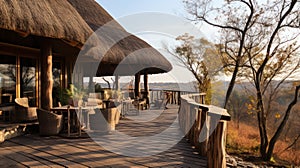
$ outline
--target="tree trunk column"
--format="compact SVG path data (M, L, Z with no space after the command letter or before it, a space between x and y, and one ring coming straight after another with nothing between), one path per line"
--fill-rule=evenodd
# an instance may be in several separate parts
M115 78L115 88L117 91L120 90L120 83L119 79L120 79L119 75L116 75Z
M135 97L140 97L140 73L137 73L135 76L135 88L134 93L135 91Z
M225 159L226 153L225 149L226 143L226 136L227 122L225 121L219 121L217 126L209 138L208 147L208 151L207 153L208 163L207 167L210 168L217 168L215 167L222 168L226 168L226 157ZM212 122L215 122L215 120L212 120Z
M144 74L144 98L146 99L147 109L150 108L149 92L148 78L148 74L146 71Z
M50 43L43 43L41 46L41 107L46 110L50 110L52 108L53 104L52 95L53 86L52 67L52 48Z

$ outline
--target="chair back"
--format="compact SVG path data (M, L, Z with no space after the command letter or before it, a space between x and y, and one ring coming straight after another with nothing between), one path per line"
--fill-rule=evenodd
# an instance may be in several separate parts
M63 120L62 115L58 115L51 112L47 110L41 109L37 109L37 113L39 124L39 131L40 135L44 135L47 136L52 135L56 135L62 130L63 124Z
M15 103L20 106L22 106L28 108L29 106L28 102L28 98L26 97L22 98L17 98L15 99Z

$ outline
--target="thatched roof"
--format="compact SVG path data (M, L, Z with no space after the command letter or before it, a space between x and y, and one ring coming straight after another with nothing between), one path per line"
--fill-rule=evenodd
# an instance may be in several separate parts
M101 26L102 26L108 23L109 22L114 22L110 25L113 27L119 29L124 30L122 26L117 22L114 19L111 15L94 0L84 0L86 1L78 0L68 0L68 1L77 11L83 18L90 27L95 31Z
M172 65L156 50L147 43L139 38L129 33L112 18L98 3L93 0L68 0L71 5L75 8L82 17L95 32L96 30L99 37L100 44L110 46L108 51L104 53L97 48L95 48L96 52L90 51L91 57L97 57L102 54L106 54L103 58L97 75L101 76L104 75L111 75L111 74L121 62L128 65L127 68L130 68L130 66L138 66L149 67L143 70L151 74L168 72L172 69ZM124 59L129 56L130 54L130 59ZM107 66L109 63L112 67ZM102 28L99 33L100 26ZM127 72L127 73L131 75L131 72ZM112 47L111 44L115 44ZM123 72L125 76L126 72Z
M0 28L17 32L24 36L33 35L52 38L61 39L72 42L77 42L83 44L88 38L92 33L91 29L78 13L67 1L63 0L0 0Z
M144 41L129 33L120 25L94 0L6 0L0 0L0 28L1 40L8 43L13 43L17 45L23 45L38 48L39 41L48 38L52 39L54 52L63 53L66 51L74 53L80 51L71 47L78 45L82 46L97 29L103 25L107 26L100 33L99 39L94 41L98 43L85 45L88 49L88 54L99 61L99 56L104 56L98 70L98 76L107 75L111 75L118 66L120 62L127 64L129 68L140 66L147 67L142 70L151 73L161 73L170 71L172 68L171 64L156 50ZM62 43L67 42L68 47ZM9 32L8 35L1 37ZM92 51L96 48L96 52ZM127 59L130 54L130 59ZM109 50L105 51L107 47ZM139 52L141 50L144 52Z

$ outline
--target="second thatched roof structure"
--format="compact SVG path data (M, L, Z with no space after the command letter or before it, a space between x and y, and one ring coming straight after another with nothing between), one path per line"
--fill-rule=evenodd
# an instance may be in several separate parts
M77 11L92 29L96 32L100 39L98 40L103 43L108 43L109 49L107 52L103 53L95 48L96 52L90 52L92 57L96 57L100 54L105 54L101 61L100 67L97 74L99 76L106 75L110 75L117 68L126 70L127 71L117 72L122 75L133 75L137 69L141 69L141 73L146 72L150 74L163 73L170 71L172 68L172 66L168 60L155 49L147 43L139 38L129 33L120 25L96 2L93 0L67 0ZM118 67L121 62L124 67Z
M122 75L133 75L137 67L144 68L139 70L151 74L169 72L172 68L171 64L156 50L144 41L126 31L94 0L4 0L0 0L0 41L4 43L30 47L39 49L40 41L44 39L51 39L54 52L60 53L67 56L71 52L70 56L76 55L82 47L96 30L102 26L104 27L97 41L98 43L90 45L83 49L87 55L91 54L96 60L102 57L100 66L98 70L97 76L112 75L120 63L126 65Z

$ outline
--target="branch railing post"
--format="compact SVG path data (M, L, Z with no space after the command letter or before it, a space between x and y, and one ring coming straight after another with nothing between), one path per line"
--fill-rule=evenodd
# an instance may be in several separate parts
M199 148L199 152L201 156L207 156L207 149L208 139L207 141L209 134L207 126L209 124L206 124L207 120L207 110L203 108L199 108L200 118L199 117L200 123L199 121L200 125L200 132L202 129L202 133L201 136L199 131L199 135L198 133L200 142Z
M217 124L217 126L210 137L209 137L207 154L208 162L208 168L214 168L219 167L226 168L226 157L225 159L226 153L225 149L226 141L226 135L227 121L219 121Z
M227 120L228 122L231 118L225 109L218 107L210 105L205 105L205 94L203 93L197 94L189 92L184 91L164 90L156 90L156 99L160 99L165 98L165 92L171 92L171 97L170 103L180 105L178 115L178 119L180 127L185 136L194 147L198 150L200 155L207 157L207 166L211 168L220 167L226 167L225 151ZM152 101L156 101L153 97ZM208 134L211 132L211 135Z
M186 136L191 144L195 146L198 150L201 156L207 156L207 166L211 168L220 167L226 167L225 151L226 137L226 131L227 123L230 119L230 116L225 109L216 106L201 104L205 102L205 94L192 94L188 95L182 95L180 100L181 104L179 114L179 120L180 126ZM211 133L210 137L209 135L210 131Z

